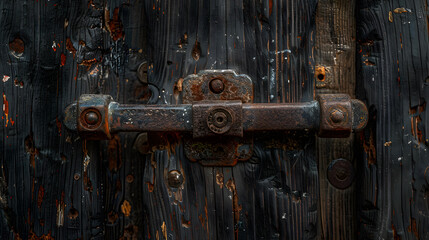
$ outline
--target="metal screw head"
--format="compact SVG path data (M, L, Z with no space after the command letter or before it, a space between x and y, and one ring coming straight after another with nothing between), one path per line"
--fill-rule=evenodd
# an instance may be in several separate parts
M331 113L330 115L330 119L335 123L339 123L343 121L345 117L343 112L342 111L338 109L334 109Z
M173 188L177 188L181 186L183 182L183 177L180 171L177 170L173 170L168 173L168 179L167 177L168 183L168 185Z
M85 120L88 125L96 125L99 121L100 120L98 114L94 111L88 111L85 115Z
M216 112L213 116L214 120L213 124L217 127L223 127L227 125L228 123L228 118L224 112Z
M222 80L218 78L214 78L216 79L211 80L209 84L210 86L210 90L214 93L219 94L223 92L224 90L224 84Z
M354 170L353 166L351 162L345 159L339 159L333 160L328 167L327 172L327 176L328 180L334 187L342 190L347 188L350 187L354 180Z
M233 116L229 110L225 108L216 108L211 110L208 114L207 119L207 125L210 130L214 133L219 134L223 134L229 131L232 125L234 120Z

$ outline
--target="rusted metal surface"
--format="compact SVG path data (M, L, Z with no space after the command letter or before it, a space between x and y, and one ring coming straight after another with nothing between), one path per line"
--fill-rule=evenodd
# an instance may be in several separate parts
M183 180L183 176L181 172L177 170L172 170L168 173L167 180L169 187L176 188L180 187L182 185L184 178Z
M344 94L325 94L319 96L318 100L305 103L271 104L264 103L252 104L243 104L239 101L202 101L192 104L170 105L124 105L114 102L109 102L112 97L104 95L83 95L77 104L70 106L66 109L65 126L72 130L76 130L92 139L108 139L111 133L124 132L144 132L148 131L159 132L178 131L193 132L193 138L221 135L242 137L244 131L295 130L317 130L320 137L348 137L353 130L358 131L365 127L367 120L367 110L364 104L358 100L351 100L349 96Z
M195 74L190 75L183 80L183 103L191 103L196 101L209 100L240 100L244 103L249 103L253 102L253 87L252 80L246 75L242 74L238 74L232 70L205 70Z
M183 100L185 104L173 105L124 105L111 101L112 97L104 95L83 95L78 102L66 109L65 125L70 129L76 128L84 136L94 139L105 139L110 138L110 134L121 132L185 132L183 137L186 156L192 161L198 162L205 166L233 166L239 161L249 160L253 152L253 137L244 137L244 132L298 130L308 130L317 131L320 137L348 137L353 130L360 130L365 126L367 119L367 110L364 104L357 100L351 100L347 94L328 94L318 96L317 100L305 103L272 104L266 103L252 103L252 81L245 75L238 75L231 70L201 71L198 75L191 75L184 79L183 84L184 89ZM147 135L143 134L138 136L136 140L136 148L142 153L150 152ZM77 124L72 121L76 118Z
M192 105L188 104L180 105L124 105L117 103L111 103L109 106L109 110L110 132L130 132L159 131L163 132L168 131L192 131Z
M232 166L236 165L238 161L246 161L253 155L253 138L248 136L243 137L243 104L253 103L253 84L251 79L246 74L239 75L232 70L205 70L196 75L191 75L185 78L183 82L183 103L193 103L193 138L185 137L184 140L185 153L187 158L204 166Z
M239 161L245 161L251 157L253 150L253 139L244 135L244 131L256 132L261 131L306 130L317 131L320 137L348 137L353 130L360 130L365 127L367 119L367 110L364 104L357 100L351 100L349 96L344 94L319 95L318 100L305 103L274 104L260 103L243 103L239 100L231 101L223 100L197 101L192 104L170 105L124 105L111 101L111 97L104 95L83 95L79 101L66 109L65 126L70 129L76 129L85 137L89 139L108 139L113 134L120 132L184 132L184 143L186 156L192 161L198 162L205 166L233 166ZM137 136L136 147L141 153L151 152L146 133Z
M242 105L241 101L200 101L202 102L197 102L192 105L193 123L193 137L195 138L212 136L221 135L242 137L243 135Z
M184 145L186 157L193 162L198 162L204 166L216 166L220 167L225 166L234 166L240 161L247 161L252 156L253 150L253 138L245 135L243 138L237 137L230 137L226 136L205 138L201 139L185 138Z
M82 95L79 100L77 104L77 114L78 120L77 125L77 129L80 133L84 135L86 139L98 139L102 138L107 139L111 137L110 133L109 114L108 109L113 98L108 95L93 95Z
M353 119L352 110L352 106L351 101L349 96L345 94L322 94L317 97L320 104L320 111L321 115L320 118L319 137L347 137L351 134Z
M354 180L355 173L354 172L354 168L351 162L345 159L337 159L332 161L328 167L327 172L327 178L331 185L338 189L346 189L351 186Z
M319 126L320 107L318 101L313 101L306 103L271 104L263 104L259 103L255 104L243 104L243 128L248 131L257 131L280 130L316 130Z

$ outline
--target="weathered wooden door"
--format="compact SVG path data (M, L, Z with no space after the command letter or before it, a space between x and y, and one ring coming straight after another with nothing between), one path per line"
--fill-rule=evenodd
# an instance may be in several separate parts
M233 0L5 0L0 2L0 68L2 104L0 175L0 239L429 239L429 156L428 152L429 118L425 103L429 97L428 0ZM366 130L344 139L317 138L314 131L265 132L254 136L252 157L234 166L212 167L193 162L186 157L182 135L178 133L117 133L109 140L93 141L65 128L64 109L86 93L111 95L117 103L171 105L181 104L183 80L189 75L216 69L232 69L251 78L253 86L253 103L292 103L313 101L320 93L346 93L365 102L369 110L369 121Z

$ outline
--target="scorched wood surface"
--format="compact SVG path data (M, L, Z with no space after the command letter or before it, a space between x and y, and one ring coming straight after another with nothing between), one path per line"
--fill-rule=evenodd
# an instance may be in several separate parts
M0 127L0 239L340 239L342 235L328 229L346 229L348 237L363 239L428 239L429 197L428 114L425 106L429 95L428 36L428 3L423 0L358 1L353 5L344 0L268 0L256 1L186 0L182 1L148 0L4 0L0 2L0 70L2 102L2 123ZM371 111L371 119L366 132L357 135L354 142L356 182L351 191L356 198L339 201L339 209L354 209L357 213L342 212L320 218L321 206L320 198L331 194L319 192L319 186L330 186L319 174L314 133L307 132L272 133L255 136L253 158L234 167L204 167L185 158L180 134L120 134L108 141L86 141L62 125L64 108L85 93L111 94L116 102L139 104L181 104L181 83L185 77L205 69L232 69L250 76L254 85L254 102L302 102L314 100L316 92L315 72L317 51L316 36L317 16L323 6L334 13L324 15L328 20L342 14L334 9L344 9L350 19L355 19L357 32L352 39L337 39L334 21L331 33L333 51L353 53L357 67L356 96L366 101ZM180 174L183 182L178 188L172 187L168 176ZM338 27L348 26L347 18L339 17ZM322 227L334 235L320 235ZM342 220L351 214L355 214L350 223ZM335 196L341 196L342 192L335 191ZM146 67L147 73L137 71Z

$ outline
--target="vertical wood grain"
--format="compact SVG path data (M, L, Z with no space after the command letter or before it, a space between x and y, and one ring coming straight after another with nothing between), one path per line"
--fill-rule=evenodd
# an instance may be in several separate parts
M428 149L428 126L429 122L427 106L429 95L428 75L429 77L428 0L420 0L400 1L396 0L382 1L369 1L361 0L358 5L358 78L363 79L358 85L358 95L366 100L370 110L370 121L363 137L363 161L358 164L361 171L359 190L359 232L367 238L402 239L428 239L429 194L428 173L429 160Z
M347 93L353 98L355 94L355 46L356 42L355 1L331 0L320 0L318 4L316 16L315 59L316 71L315 70L316 86L316 94L327 93ZM344 190L337 189L328 182L327 175L328 167L332 160L342 158L348 160L354 165L357 160L354 153L354 137L353 135L347 139L335 139L317 138L316 144L317 148L320 191L319 200L320 221L319 223L321 239L357 239L356 216L355 184ZM320 73L317 69L324 68L324 80L318 79Z

